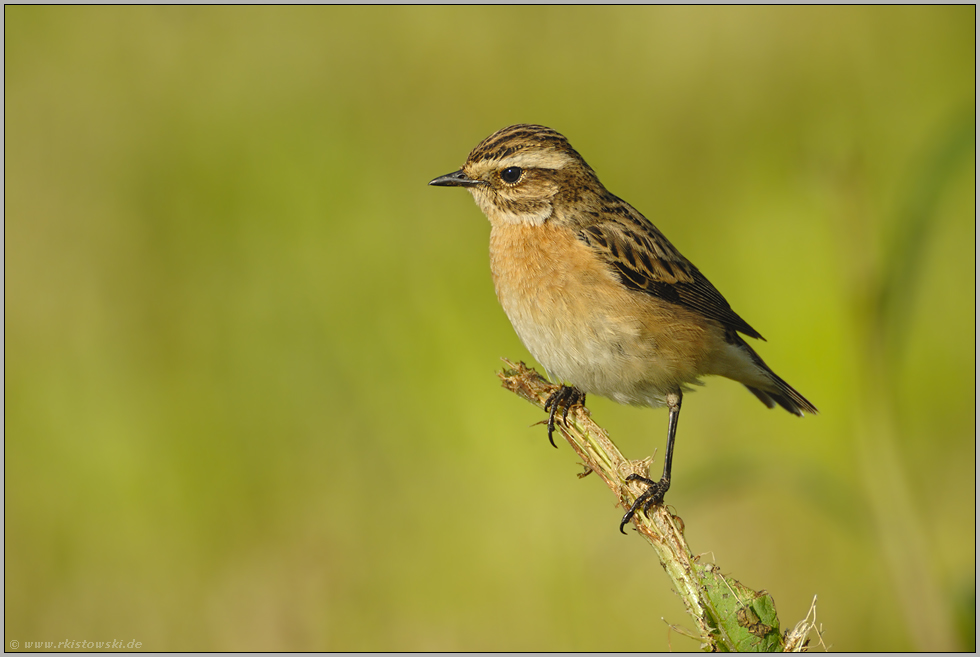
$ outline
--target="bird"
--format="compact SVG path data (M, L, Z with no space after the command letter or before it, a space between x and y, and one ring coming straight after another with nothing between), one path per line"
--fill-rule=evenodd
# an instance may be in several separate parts
M429 181L429 186L466 188L490 223L490 264L497 298L521 341L559 387L545 403L550 444L558 410L566 421L569 409L592 393L627 405L669 408L663 475L658 481L632 473L626 479L647 486L621 519L620 532L639 512L661 504L670 485L674 445L683 395L706 376L717 375L741 383L769 409L778 406L795 415L816 414L817 408L769 368L744 338L765 339L740 316L706 277L641 212L606 189L597 175L562 134L543 125L515 124L491 134L471 150L462 168Z

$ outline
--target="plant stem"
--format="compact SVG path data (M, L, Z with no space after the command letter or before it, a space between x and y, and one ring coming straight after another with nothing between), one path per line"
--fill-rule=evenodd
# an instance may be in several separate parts
M695 624L703 649L713 651L758 651L803 650L807 644L806 636L816 628L815 606L811 607L811 613L785 636L781 635L772 598L764 591L754 591L730 577L722 575L717 566L700 562L700 557L693 554L684 537L684 522L664 505L656 505L648 513L636 512L632 521L637 530L653 548ZM556 414L556 426L589 470L599 476L619 499L624 508L628 508L643 491L642 484L625 482L627 476L634 473L644 477L648 476L649 460L632 461L625 458L603 429L593 422L587 409L580 404L570 408L566 421ZM504 359L507 367L498 374L505 388L543 409L547 399L558 388L522 363L515 363Z

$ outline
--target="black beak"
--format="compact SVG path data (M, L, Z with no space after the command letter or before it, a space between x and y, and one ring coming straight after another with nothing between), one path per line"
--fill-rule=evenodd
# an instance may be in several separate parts
M471 187L483 184L483 181L475 180L468 178L461 169L457 171L438 177L430 181L428 184L434 186L450 186Z

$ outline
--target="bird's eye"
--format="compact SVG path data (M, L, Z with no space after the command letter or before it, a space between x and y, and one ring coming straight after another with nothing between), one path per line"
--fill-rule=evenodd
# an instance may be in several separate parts
M507 183L514 183L518 181L522 174L522 169L519 167L508 167L501 171L500 175L502 180Z

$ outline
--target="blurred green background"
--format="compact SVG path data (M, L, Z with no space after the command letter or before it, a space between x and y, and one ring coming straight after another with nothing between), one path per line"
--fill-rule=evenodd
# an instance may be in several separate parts
M738 384L718 379L685 400L669 501L685 522L692 547L752 588L769 590L787 627L804 617L814 594L826 641L837 651L975 648L975 8L699 8L7 7L5 13L5 647L10 641L137 640L151 650L684 650L698 647L665 624L690 624L650 548L615 531L622 510L597 478L575 479L580 469L568 445L548 446L540 412L498 387L499 356L531 361L495 300L487 260L488 224L466 192L426 187L427 180L458 168L479 140L512 122L539 122L564 132L607 185L655 222L769 341L755 345L767 362L822 410L804 421L764 408ZM667 414L589 398L592 415L633 459L663 449Z

